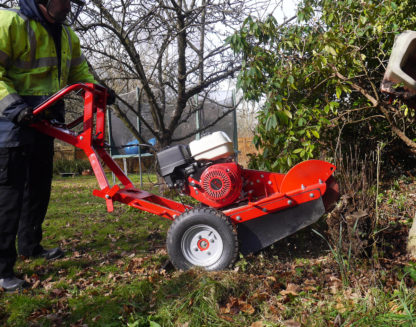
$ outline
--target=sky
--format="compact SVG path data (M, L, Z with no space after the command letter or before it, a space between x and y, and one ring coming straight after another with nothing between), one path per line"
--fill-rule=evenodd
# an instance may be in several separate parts
M294 16L296 12L296 6L299 0L281 0L283 1L275 0L270 0L269 5L266 11L262 13L258 13L260 17L264 18L271 13L272 13L278 22L279 23L283 23L287 19ZM221 99L228 98L232 97L233 90L235 93L236 86L235 84L237 79L233 79L229 79L221 83L220 86L221 91L217 92L216 100L218 101ZM281 3L281 5L277 6L277 3Z

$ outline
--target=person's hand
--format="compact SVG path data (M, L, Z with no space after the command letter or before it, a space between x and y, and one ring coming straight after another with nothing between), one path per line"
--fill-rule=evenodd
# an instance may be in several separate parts
M33 109L30 107L26 107L20 111L16 118L16 123L19 125L23 126L27 126L31 124L32 123L36 122L37 119L36 118L33 114Z
M113 89L107 88L107 105L111 105L115 103L116 97L116 93Z

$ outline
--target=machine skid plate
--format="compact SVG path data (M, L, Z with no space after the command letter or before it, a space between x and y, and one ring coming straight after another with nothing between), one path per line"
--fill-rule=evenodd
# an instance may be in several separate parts
M237 231L240 244L240 250L244 255L257 252L266 247L314 223L326 212L321 198L318 199L301 204L297 206L273 213L238 224Z

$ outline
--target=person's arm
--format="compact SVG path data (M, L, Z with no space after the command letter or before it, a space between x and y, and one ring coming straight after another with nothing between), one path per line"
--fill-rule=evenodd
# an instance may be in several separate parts
M15 122L20 112L21 112L29 107L27 105L22 98L18 95L12 80L8 76L7 69L12 60L11 55L12 57L13 52L19 52L18 48L12 50L12 34L14 33L13 18L8 12L0 12L0 116Z

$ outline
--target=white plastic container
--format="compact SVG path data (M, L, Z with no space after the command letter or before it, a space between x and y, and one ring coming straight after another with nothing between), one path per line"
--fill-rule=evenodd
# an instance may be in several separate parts
M393 83L403 83L404 85L409 91L416 92L416 32L407 30L396 37L393 47L391 56L385 73L383 82L387 80Z
M221 131L218 131L203 137L199 140L192 141L189 145L191 156L196 160L208 160L212 161L228 157L234 154L233 144L227 134Z

